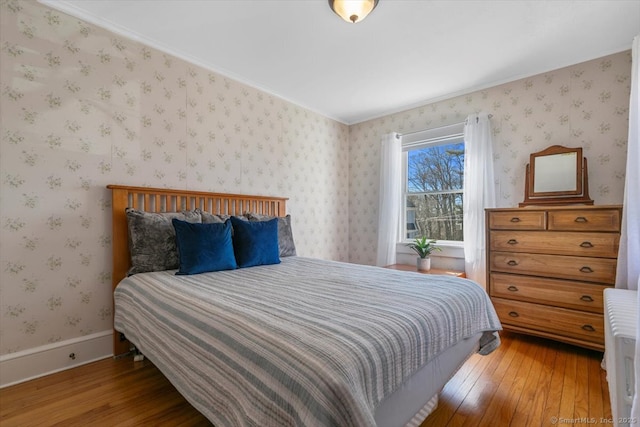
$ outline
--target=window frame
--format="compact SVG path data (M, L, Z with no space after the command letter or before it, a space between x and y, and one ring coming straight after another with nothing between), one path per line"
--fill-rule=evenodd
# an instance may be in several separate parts
M456 124L405 134L401 136L401 144L403 153L402 160L402 202L399 227L401 231L401 236L400 243L404 244L409 242L413 239L407 237L407 198L410 194L408 192L408 155L409 151L430 147L461 143L465 144L464 137L464 122ZM441 246L459 247L463 247L463 240L437 240L437 244ZM464 195L464 184L462 189L446 192L447 194L456 193ZM412 193L415 194L436 194L437 192L432 193Z

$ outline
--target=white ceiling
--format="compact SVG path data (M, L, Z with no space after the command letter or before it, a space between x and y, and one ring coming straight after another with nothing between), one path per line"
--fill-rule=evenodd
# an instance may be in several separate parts
M380 0L377 8L360 24L347 24L331 11L325 0L42 0L45 4L192 62L347 124L356 123L416 106L630 49L633 37L640 34L640 0L577 1L555 0L520 1L516 0L483 1L477 0Z

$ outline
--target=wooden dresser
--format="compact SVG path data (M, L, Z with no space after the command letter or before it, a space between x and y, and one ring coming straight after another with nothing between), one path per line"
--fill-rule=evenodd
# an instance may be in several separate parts
M621 223L621 206L601 206L528 207L524 208L487 209L487 278L488 290L500 319L505 329L549 338L601 351L604 346L603 289L614 285Z

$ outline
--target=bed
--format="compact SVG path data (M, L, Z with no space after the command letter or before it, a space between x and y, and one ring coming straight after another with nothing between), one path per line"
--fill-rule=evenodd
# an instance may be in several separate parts
M453 277L429 275L302 257L282 246L283 224L290 227L285 198L225 194L111 185L113 219L114 355L128 353L133 346L151 360L186 399L216 426L394 426L419 425L437 403L437 393L471 353L488 354L499 345L500 323L484 290L472 281ZM274 262L185 275L183 257L178 268L130 273L137 264L132 214L179 212L194 224L212 215L222 218L226 228L234 216L233 241L242 242L244 230L277 229L276 250L281 256ZM180 257L187 252L180 226L186 224L174 220ZM244 255L234 248L239 265ZM202 231L204 226L188 225Z

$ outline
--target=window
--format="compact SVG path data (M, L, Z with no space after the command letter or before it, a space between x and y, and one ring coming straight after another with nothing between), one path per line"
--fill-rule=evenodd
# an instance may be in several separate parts
M463 241L463 189L464 153L463 124L459 124L401 136L404 154L403 205L404 237L408 239L424 236L435 240Z

